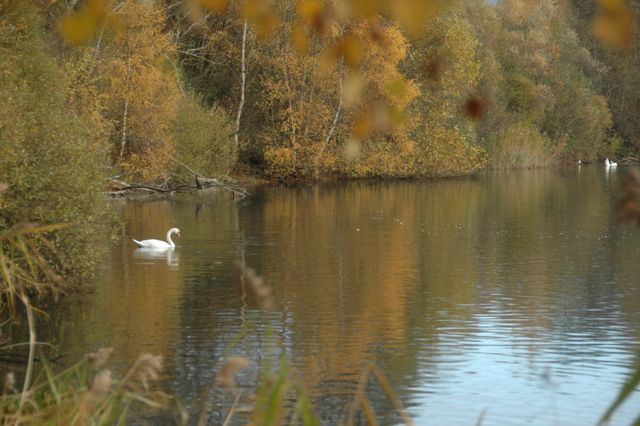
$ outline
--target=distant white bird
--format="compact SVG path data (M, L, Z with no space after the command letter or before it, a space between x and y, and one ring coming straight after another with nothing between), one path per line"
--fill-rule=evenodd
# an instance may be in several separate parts
M167 233L166 237L167 241L166 242L161 240L153 239L149 239L140 241L133 239L134 243L143 248L160 249L172 249L176 247L170 236L175 233L180 237L180 230L177 228L171 228Z
M615 162L610 161L607 157L605 160L605 167L608 168L613 168L617 167L617 163Z

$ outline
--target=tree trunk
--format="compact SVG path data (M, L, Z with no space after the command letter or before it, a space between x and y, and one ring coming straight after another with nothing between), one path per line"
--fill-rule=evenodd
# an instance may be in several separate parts
M125 98L125 103L124 107L122 129L121 144L119 156L119 160L121 160L124 154L125 149L126 145L126 136L127 126L128 108L129 102L128 95L131 70L131 60L129 57L127 64L127 78Z
M246 67L246 40L248 24L246 19L243 26L242 42L241 59L241 86L240 99L237 112L236 119L236 126L234 134L234 143L237 154L239 147L239 137L240 121L242 114L245 98Z
M343 77L344 73L343 62L342 57L339 66L339 93L338 106L331 126L328 133L327 137L322 145L320 150L316 159L315 174L317 178L319 171L320 161L321 161L325 151L332 137L336 127L338 121L342 106L343 100Z

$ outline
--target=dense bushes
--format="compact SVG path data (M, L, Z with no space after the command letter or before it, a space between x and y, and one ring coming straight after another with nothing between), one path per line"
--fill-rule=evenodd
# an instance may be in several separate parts
M491 72L483 74L481 86L496 88L488 94L487 103L494 107L488 112L487 123L480 126L480 139L489 151L492 167L541 167L565 159L595 160L602 156L608 132L612 122L607 100L594 91L594 83L603 77L604 68L582 45L572 25L572 10L552 1L536 2L529 0L503 0L497 4L494 15L484 14L488 19L475 23L478 33L484 33L488 43L483 47L485 55L495 55L499 67ZM492 27L497 35L491 38L485 34ZM493 6L482 5L475 7L486 8Z
M57 232L53 238L57 257L50 259L56 272L63 274L71 281L79 282L91 274L98 259L103 233L98 232L106 222L105 201L101 193L104 186L104 167L106 163L105 133L99 120L84 111L75 111L67 106L68 82L56 68L56 60L44 51L45 44L39 28L39 18L30 3L4 0L0 4L0 181L8 187L0 197L0 232L20 223L33 222L42 224L57 223L72 223L73 227Z
M487 143L491 167L495 169L534 168L545 167L557 162L566 147L561 143L554 143L547 137L540 133L536 127L526 124L518 123L509 126L488 138Z
M176 139L176 154L181 161L189 165L198 172L207 176L218 176L227 174L234 166L236 155L233 139L233 125L229 117L223 109L215 107L209 109L205 107L193 96L184 96L180 101L173 131Z

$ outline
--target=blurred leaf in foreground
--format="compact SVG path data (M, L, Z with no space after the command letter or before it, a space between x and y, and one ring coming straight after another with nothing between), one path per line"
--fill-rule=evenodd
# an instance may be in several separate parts
M599 0L599 10L593 21L593 31L596 37L602 41L620 47L628 48L632 44L635 30L634 26L632 13L626 4L624 0Z
M87 0L76 10L68 14L61 19L59 25L60 30L64 38L68 41L75 44L82 44L88 42L105 22L107 15L107 0Z

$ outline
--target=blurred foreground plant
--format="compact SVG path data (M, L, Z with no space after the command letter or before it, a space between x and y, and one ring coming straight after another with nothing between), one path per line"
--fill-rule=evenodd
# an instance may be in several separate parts
M57 253L50 238L52 232L69 227L68 224L37 225L33 224L22 224L0 232L0 310L8 307L10 312L14 313L16 300L26 295L34 295L43 296L51 294L56 295L62 291L62 279L53 269L48 260Z
M23 387L18 406L19 413L27 397L32 378L36 339L35 322L29 295L36 294L41 296L45 294L56 294L61 291L61 279L51 267L47 259L56 256L56 250L46 234L69 226L64 224L40 226L28 224L13 227L0 233L0 313L7 306L9 315L15 314L17 299L21 301L25 308L29 330L29 352ZM45 255L44 250L49 250Z
M36 337L34 310L30 301L30 296L58 295L64 288L62 279L49 264L58 254L51 240L56 231L69 227L69 223L47 225L23 224L0 232L0 312L15 316L19 303L24 304L29 330L29 352L22 390L18 391L15 386L15 376L11 372L4 377L3 390L0 396L0 417L5 425L22 424L121 424L127 417L132 406L136 405L157 408L164 406L168 398L164 393L152 389L152 382L157 381L162 365L162 357L143 353L121 380L113 378L110 370L102 368L111 353L111 349L102 349L88 356L81 362L55 375L43 355L43 369L31 385L34 368Z
M312 396L297 378L286 359L281 357L278 368L274 371L269 364L270 355L263 355L265 362L262 366L255 394L244 396L243 405L250 404L250 425L274 426L283 424L313 426L320 425L321 421L316 414ZM367 395L367 388L373 378L406 425L412 425L413 421L407 414L389 381L375 365L371 364L364 368L357 384L352 402L346 411L348 415L340 420L340 425L349 426L361 423L362 417L371 425L378 424L376 414ZM235 376L239 371L250 366L250 359L238 356L226 356L210 393L214 394L217 387L222 389L225 394L233 396L234 400L225 417L224 425L229 424L235 415L246 411L237 408L242 395L236 386ZM274 302L271 289L255 271L238 261L242 281L260 309L265 312L274 308ZM212 407L208 404L203 410L198 425L207 425L207 417ZM266 325L266 334L273 333L272 326ZM276 348L267 348L268 353ZM232 350L233 344L226 348ZM247 334L243 332L239 339Z
M637 171L631 170L625 179L622 184L622 193L617 206L618 213L620 221L625 222L633 221L640 225L640 177ZM640 356L637 357L634 369L620 390L616 398L599 421L598 425L608 424L611 418L616 411L627 399L633 395L635 390L640 386ZM632 424L635 425L640 425L640 412Z
M11 373L4 379L4 389L0 399L0 417L5 425L21 424L82 425L88 424L99 425L123 424L131 413L138 413L142 407L159 408L166 405L168 397L165 393L153 389L152 385L157 379L162 366L162 357L145 353L141 354L128 372L120 379L114 378L110 369L103 368L112 350L108 348L103 348L94 353L87 355L85 359L73 366L57 374L53 373L50 365L44 360L42 376L36 380L37 384L30 389L26 395L18 393L14 387L15 379Z

